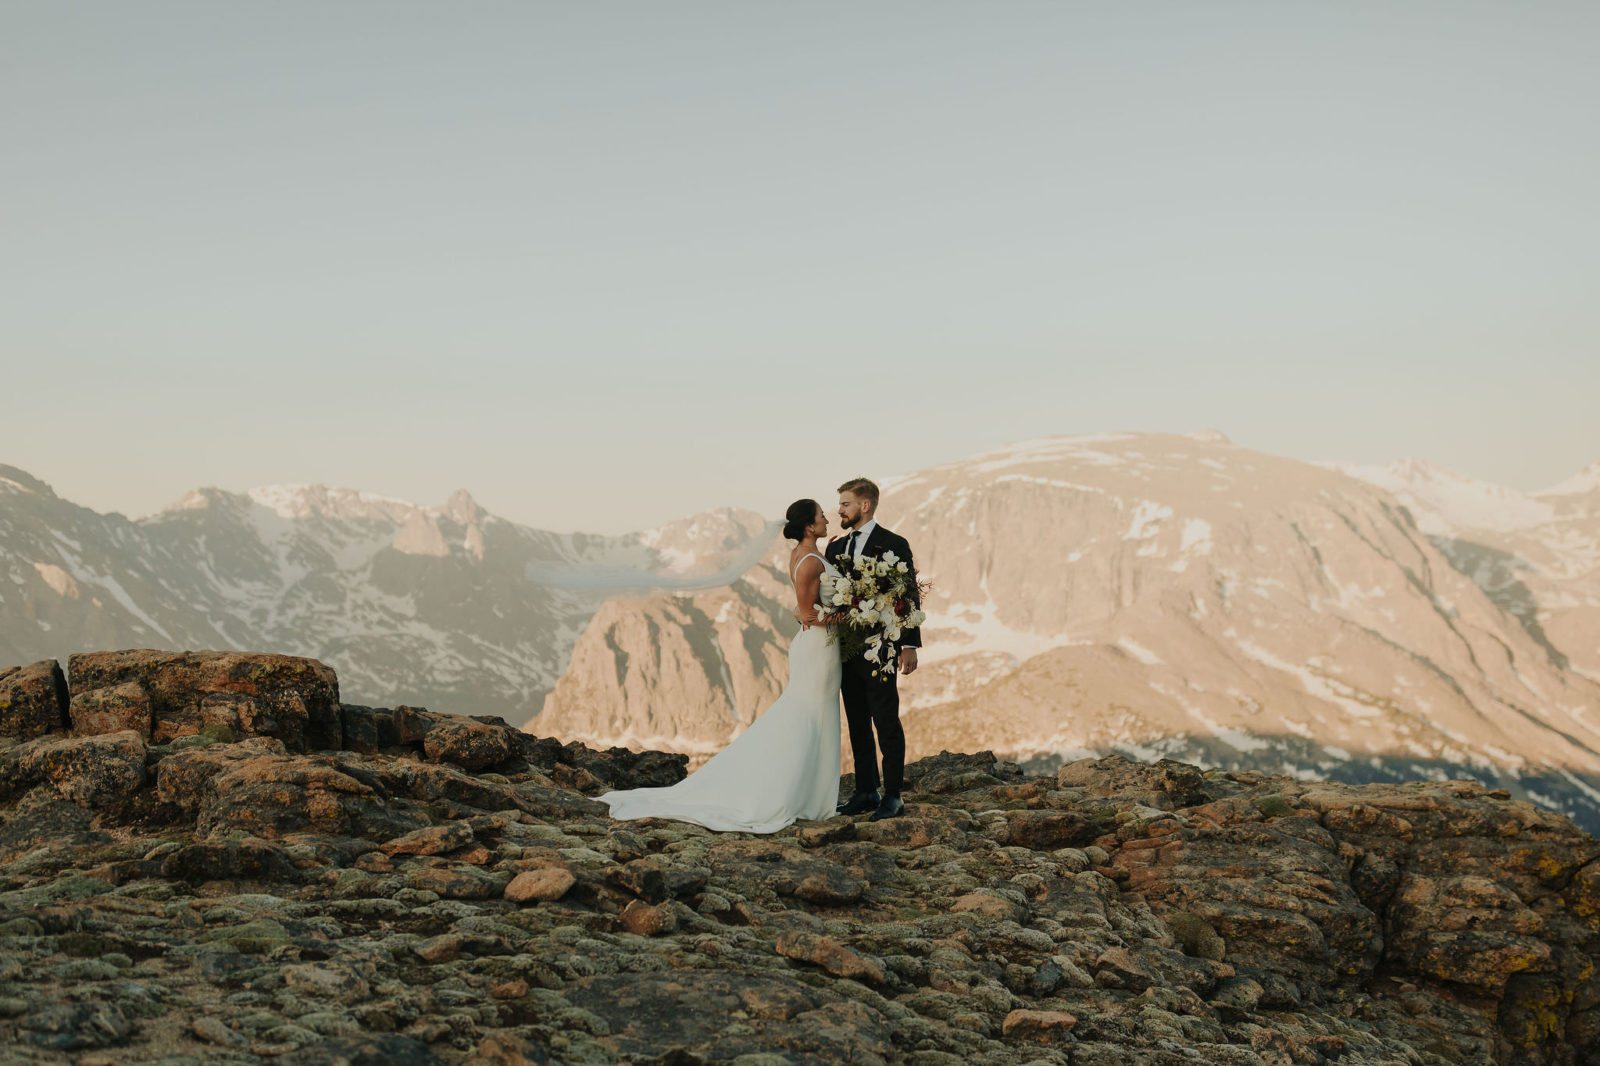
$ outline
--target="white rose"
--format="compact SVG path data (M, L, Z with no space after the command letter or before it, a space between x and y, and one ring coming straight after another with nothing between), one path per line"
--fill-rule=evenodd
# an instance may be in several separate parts
M898 561L898 557L891 551L883 553L882 561L892 565Z

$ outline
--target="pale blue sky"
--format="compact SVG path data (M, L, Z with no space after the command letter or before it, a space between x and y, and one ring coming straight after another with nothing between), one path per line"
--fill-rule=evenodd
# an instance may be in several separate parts
M1600 137L1600 6L1589 3L769 3L85 3L7 0L0 7L0 355L9 392L0 424L0 460L24 467L84 505L142 514L198 486L323 481L434 503L463 486L496 513L548 528L624 531L726 503L772 512L858 473L885 476L1031 436L1109 430L1224 430L1239 444L1303 458L1379 462L1409 454L1522 488L1542 488L1600 458Z

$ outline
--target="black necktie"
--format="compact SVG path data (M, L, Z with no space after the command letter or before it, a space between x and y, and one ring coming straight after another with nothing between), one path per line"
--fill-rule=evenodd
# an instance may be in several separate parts
M853 561L854 557L854 550L855 544L859 531L852 531L848 540L844 555Z

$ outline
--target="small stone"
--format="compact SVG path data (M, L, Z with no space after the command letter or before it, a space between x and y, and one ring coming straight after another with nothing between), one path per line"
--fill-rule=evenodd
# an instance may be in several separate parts
M443 934L423 941L413 946L412 951L426 962L433 964L447 963L457 958L464 944L463 938L453 934Z
M34 1034L29 1039L39 1047L56 1050L72 1050L107 1047L124 1043L133 1032L133 1025L115 1005L105 1003L82 1002L48 1007L25 1016L21 1026Z
M537 1048L512 1033L502 1031L488 1033L464 1061L461 1066L535 1066L549 1061L549 1057L544 1048Z
M955 913L975 913L1004 919L1017 920L1023 916L1023 908L1009 900L989 893L980 892L963 895L952 902L950 910Z
M369 992L367 981L346 969L326 964L303 964L286 967L282 972L285 982L290 988L301 989L308 995L320 998L332 999L342 1003L350 1003L366 998Z
M404 855L435 855L454 850L472 843L473 833L471 828L466 822L452 822L416 830L391 840L381 845L381 850L389 856Z
M443 898L461 900L494 898L502 893L504 882L492 874L470 866L453 867L435 867L416 870L409 876L408 885L412 888L432 892Z
M1067 1011L1040 1011L1017 1009L1007 1014L1002 1025L1002 1036L1009 1038L1049 1043L1065 1040L1078 1019Z
M516 876L505 888L504 898L513 902L538 901L552 901L560 899L576 884L576 877L566 868L557 866L527 871Z
M862 957L847 947L830 937L807 932L787 931L778 937L775 946L779 955L820 966L836 976L880 984L886 980L883 970L877 963Z
M211 1044L233 1047L241 1047L249 1042L245 1036L231 1029L218 1019L211 1017L200 1017L193 1023L192 1030L196 1037Z
M629 932L644 936L652 936L674 931L677 926L677 915L670 902L652 905L639 900L633 900L625 907L619 917L622 926Z
M296 1023L323 1036L351 1036L361 1033L361 1027L354 1017L341 1011L316 1011L302 1015L296 1019Z
M490 992L491 997L500 1000L518 999L526 995L530 989L527 980L517 979L494 986Z
M1262 984L1248 977L1235 976L1220 981L1212 991L1211 1002L1246 1011L1254 1011L1262 999L1264 991Z

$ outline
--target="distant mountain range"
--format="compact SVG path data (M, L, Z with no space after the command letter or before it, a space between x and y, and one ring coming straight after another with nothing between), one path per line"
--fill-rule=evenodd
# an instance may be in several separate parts
M1038 766L1106 750L1350 780L1479 776L1600 825L1600 464L1543 493L1523 494L1410 460L1375 468L1301 462L1248 450L1210 433L1101 435L1032 441L885 482L882 521L911 539L921 570L936 583L921 672L902 684L910 755L984 747ZM346 700L497 714L546 735L710 753L741 731L782 687L792 623L783 543L763 516L725 509L622 538L549 534L490 516L461 491L437 508L322 486L273 487L239 495L206 488L138 521L79 508L15 467L0 470L0 666L97 647L239 648L316 656L338 668Z
M274 486L239 495L207 487L137 521L76 506L24 471L0 465L0 661L11 664L88 649L134 647L260 650L314 656L337 667L347 702L429 705L457 712L497 714L520 724L537 713L596 609L619 588L692 587L731 567L741 572L766 542L767 522L753 514L722 510L629 536L562 535L535 530L489 515L463 490L436 508L326 486Z

